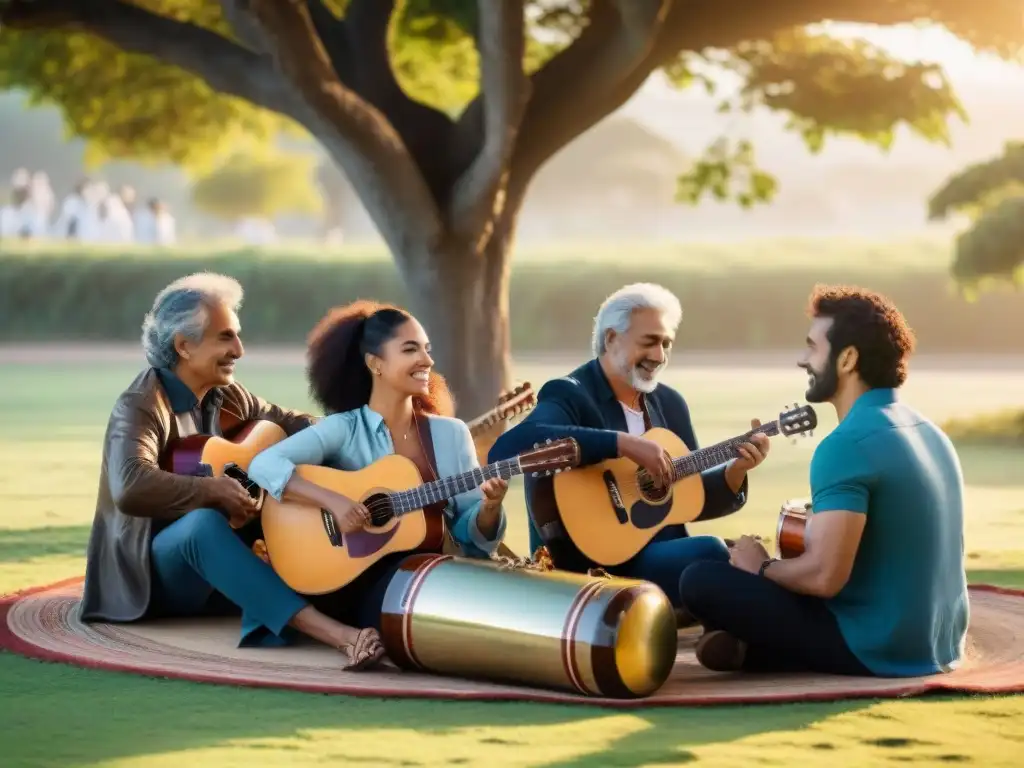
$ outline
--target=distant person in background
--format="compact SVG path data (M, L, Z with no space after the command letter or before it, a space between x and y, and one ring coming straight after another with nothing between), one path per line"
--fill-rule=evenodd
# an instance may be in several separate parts
M102 238L105 243L126 243L134 241L135 237L134 228L134 222L120 191L116 192L110 191L100 203L103 214L103 223Z
M175 221L165 205L156 197L148 199L146 206L137 206L135 217L135 237L137 242L148 245L172 245L176 240Z
M56 210L56 197L51 185L48 174L44 171L37 171L32 174L30 183L31 197L37 218L35 227L41 236L49 230L49 223L52 219Z
M9 201L0 208L0 239L7 240L19 240L28 239L31 235L31 214L29 196L29 190L27 186L14 187L9 194Z
M95 217L91 210L90 179L82 179L62 201L59 214L52 228L54 236L63 239L92 240L92 231L95 225Z
M153 197L150 202L150 207L152 214L154 243L158 245L173 245L176 241L176 221L166 204Z

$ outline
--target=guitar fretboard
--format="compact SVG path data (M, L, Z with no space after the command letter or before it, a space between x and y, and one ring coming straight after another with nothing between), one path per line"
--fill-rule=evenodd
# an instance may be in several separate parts
M507 480L522 473L519 457L496 462L452 476L421 485L413 489L391 493L389 497L395 516L399 516L451 498L480 486L488 479L499 478Z
M678 480L687 476L707 470L724 463L738 456L736 449L738 445L748 441L753 434L762 433L769 437L779 434L780 422L776 420L749 431L743 434L694 452L686 456L675 459L672 463L674 480Z

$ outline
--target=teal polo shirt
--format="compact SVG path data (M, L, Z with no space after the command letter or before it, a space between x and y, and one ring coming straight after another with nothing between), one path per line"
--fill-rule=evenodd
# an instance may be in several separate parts
M927 675L955 668L962 659L969 616L969 604L964 564L963 485L960 463L950 439L933 423L899 400L894 389L874 389L861 396L835 430L820 443L812 459L810 474L813 515L832 510L846 510L868 516L849 582L826 604L836 618L849 649L873 674L888 677Z

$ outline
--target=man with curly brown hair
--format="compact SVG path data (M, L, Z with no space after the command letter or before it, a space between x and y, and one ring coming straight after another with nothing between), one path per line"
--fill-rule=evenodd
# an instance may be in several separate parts
M969 614L964 558L962 473L954 446L938 426L899 399L897 392L907 379L907 359L914 349L915 337L897 308L883 295L851 287L816 286L809 305L811 324L799 365L809 375L808 401L833 404L840 423L817 447L810 466L811 504L803 554L786 560L772 559L758 541L743 536L732 549L730 563L699 562L689 566L680 579L681 600L707 630L697 647L699 661L711 670L808 670L828 673L893 677L928 675L952 670L962 661Z

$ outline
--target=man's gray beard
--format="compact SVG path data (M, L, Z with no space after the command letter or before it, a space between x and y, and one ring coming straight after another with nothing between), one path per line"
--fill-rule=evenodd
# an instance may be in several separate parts
M658 385L658 377L663 369L659 369L651 378L647 379L641 377L639 366L635 366L631 367L628 362L620 356L615 359L616 367L623 376L629 383L632 388L639 392L648 394L654 391Z
M654 391L658 385L658 373L648 379L641 378L638 368L634 368L629 374L630 385L639 392L648 394Z

